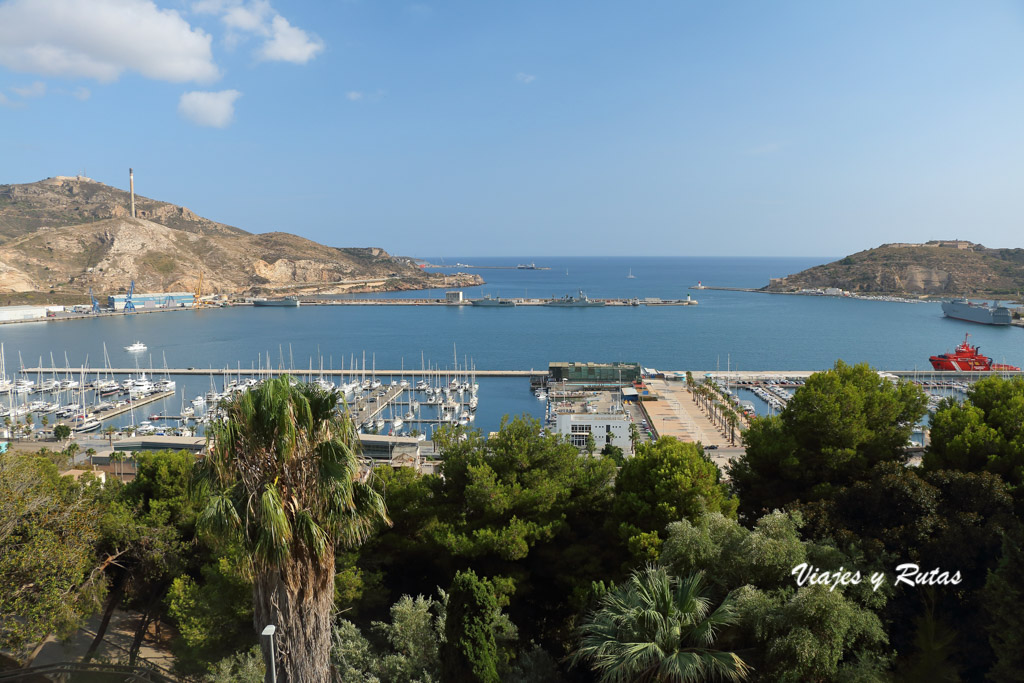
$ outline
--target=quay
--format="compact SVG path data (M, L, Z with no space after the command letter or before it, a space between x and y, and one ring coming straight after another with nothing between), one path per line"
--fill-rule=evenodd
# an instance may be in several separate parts
M397 398L405 389L402 387L391 386L386 393L377 397L377 400L371 402L368 397L361 398L350 408L355 424L360 425L364 424L368 420L376 419L381 412L390 405L391 401Z
M453 370L377 369L373 371L363 369L315 369L311 371L307 369L225 368L189 368L161 368L154 370L160 374L183 375L223 376L232 377L241 375L266 377L287 374L297 378L313 375L318 376L342 376L351 377L376 376L398 377L405 376L443 377L453 375ZM547 369L528 370L473 370L468 374L474 374L478 377L515 377L526 378L547 376ZM37 367L24 369L18 372L28 375L40 373L68 373L68 367ZM139 368L99 368L101 372L119 375L133 375L139 372ZM85 372L95 372L98 368L84 368ZM83 368L72 368L71 372L81 372ZM467 374L465 370L460 370L460 374Z
M472 307L475 300L469 299L456 300L415 298L371 299L300 299L301 306L417 306ZM698 301L691 299L664 299L647 297L626 299L622 298L592 299L590 301L609 307L662 306L688 306L697 305ZM510 308L524 306L545 306L571 308L592 306L557 305L561 300L557 298L526 298L501 298L511 302L515 305L502 306Z
M95 413L94 417L100 421L104 421L131 411L150 403L174 396L176 392L170 391L151 394L136 400L132 400L126 405ZM63 419L59 423L66 423ZM170 419L165 417L159 419Z
M155 370L161 374L217 376L276 376L287 374L297 378L308 376L360 377L373 375L379 377L399 377L404 376L443 377L452 375L453 370L435 369L377 369L373 371L362 369L301 369L231 368L163 368ZM690 370L695 379L712 378L725 380L774 381L790 378L805 379L815 373L830 369L825 368L818 370L754 370L748 371ZM975 380L996 375L1005 377L1024 376L1024 371L942 371L922 368L910 370L893 370L879 369L877 371L908 379L958 379ZM477 377L526 378L542 378L549 375L548 369L510 370L489 370L475 369L470 372ZM26 375L39 374L68 373L69 367L32 367L18 371ZM133 375L139 372L139 368L107 368L100 371L117 375ZM672 378L684 378L687 370L666 370L657 373ZM85 372L95 372L98 368L84 368ZM82 372L82 368L71 368L71 372Z

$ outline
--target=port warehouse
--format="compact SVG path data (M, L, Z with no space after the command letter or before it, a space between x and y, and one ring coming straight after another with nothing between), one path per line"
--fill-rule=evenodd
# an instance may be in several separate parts
M61 312L65 310L65 306L43 306L22 305L18 306L12 306L0 307L0 322L8 322L40 319L44 319L50 314Z
M170 293L136 293L131 296L132 303L138 309L193 307L195 300L195 294L186 292L172 292ZM108 308L118 312L124 310L127 297L123 295L108 296Z

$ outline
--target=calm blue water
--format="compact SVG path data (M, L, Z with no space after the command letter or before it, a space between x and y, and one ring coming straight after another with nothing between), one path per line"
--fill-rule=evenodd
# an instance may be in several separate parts
M942 317L939 303L911 304L687 289L699 280L710 286L761 287L770 277L788 275L831 258L546 258L524 257L492 258L446 257L445 262L505 266L533 262L552 270L478 270L488 284L463 290L467 296L549 297L585 291L591 297L639 297L684 298L689 293L701 303L688 307L608 307L595 309L434 307L326 307L217 309L58 323L32 323L0 326L8 370L17 367L19 351L26 366L49 362L50 352L61 366L66 352L71 366L102 367L105 341L114 366L141 365L180 367L254 367L269 354L272 364L303 370L323 359L324 367L350 367L353 356L379 368L420 368L421 354L432 366L451 367L454 345L461 366L467 359L482 369L544 369L550 361L639 361L646 366L671 370L756 369L811 370L828 368L839 358L849 362L867 362L880 369L928 369L928 355L952 349L968 331L985 354L1000 362L1024 365L1024 329L981 326ZM481 406L476 426L492 430L504 412L541 411L521 380L498 380L482 384ZM184 384L191 396L209 389L208 379L178 377L179 393ZM138 359L122 349L137 339L149 344L149 353ZM386 296L442 297L444 291L395 293Z

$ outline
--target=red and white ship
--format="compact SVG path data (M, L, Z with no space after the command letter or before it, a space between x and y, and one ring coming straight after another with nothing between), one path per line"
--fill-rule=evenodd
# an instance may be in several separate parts
M979 347L970 345L966 339L971 335L967 334L964 341L957 346L955 352L931 356L929 360L935 370L954 371L1020 371L1019 367L1003 364L993 363L991 358L980 354Z

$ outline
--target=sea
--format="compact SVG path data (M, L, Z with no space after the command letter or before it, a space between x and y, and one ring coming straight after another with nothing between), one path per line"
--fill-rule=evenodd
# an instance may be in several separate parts
M365 356L366 368L416 370L422 367L538 370L555 361L634 362L660 370L821 370L841 359L849 363L865 362L880 370L929 370L928 356L952 349L970 333L971 342L996 361L1024 366L1024 328L976 325L943 317L939 302L912 303L696 289L692 286L758 288L769 281L835 259L831 257L769 258L701 257L503 257L433 256L428 262L445 266L439 272L477 272L487 284L462 289L465 297L559 297L583 292L591 298L695 298L697 306L572 308L528 307L501 308L422 306L307 306L296 308L224 308L58 322L35 322L0 326L7 375L21 367L55 366L104 368L104 343L112 367L140 367L161 375L161 368L233 368L242 372L271 364L306 376L310 369L361 367ZM543 415L543 404L534 397L525 378L482 378L475 428L495 430L505 415ZM179 414L181 401L223 384L220 378L177 376L178 397L139 408L142 413ZM350 296L366 298L444 298L445 289ZM123 347L142 340L149 351L131 355ZM131 414L114 420L115 426L143 417ZM533 263L540 269L494 268Z

